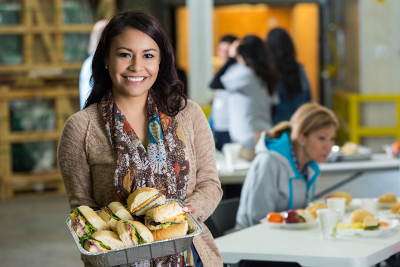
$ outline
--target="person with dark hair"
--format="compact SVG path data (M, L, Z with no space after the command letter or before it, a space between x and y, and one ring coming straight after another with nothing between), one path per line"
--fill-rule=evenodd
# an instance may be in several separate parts
M279 103L279 99L276 93L277 77L269 61L268 55L262 40L258 37L254 35L248 35L242 40L233 42L229 51L230 57L235 58L237 62L228 67L226 71L220 78L224 87L229 93L229 134L233 142L242 143L242 150L240 156L245 159L250 160L254 159L254 137L257 131L272 128L272 105Z
M212 105L211 120L212 127L215 140L215 146L220 151L225 143L230 143L231 139L229 135L229 115L228 96L228 92L224 88L220 80L220 76L224 74L226 70L231 64L235 62L235 58L229 58L229 46L238 38L232 35L224 35L220 40L217 51L217 55L224 64L224 65L216 74L214 78L210 84L210 88L213 89L214 96Z
M297 109L303 104L311 101L311 96L309 84L303 66L296 61L296 52L292 41L288 33L283 29L279 28L275 28L268 33L266 43L267 50L268 50L272 60L280 76L280 82L278 86L278 92L280 100L280 103L273 108L273 123L275 125L282 121L288 121Z
M59 142L58 153L58 162L71 210L83 204L97 210L115 200L125 204L127 198L135 189L145 187L156 188L168 198L178 199L185 203L184 211L192 213L202 224L204 231L193 239L193 243L188 252L131 264L129 266L181 266L193 261L196 266L222 266L221 256L211 234L203 223L213 212L222 197L222 192L216 169L214 144L211 130L204 114L198 105L188 100L182 92L183 84L178 78L175 68L175 59L171 45L158 21L148 13L137 10L117 14L109 21L100 38L92 63L93 88L83 110L72 115L66 122ZM90 266L87 258L81 257L86 266Z

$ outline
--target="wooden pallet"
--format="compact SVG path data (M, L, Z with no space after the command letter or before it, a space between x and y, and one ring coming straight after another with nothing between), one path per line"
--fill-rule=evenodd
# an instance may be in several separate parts
M52 140L58 143L66 119L75 111L70 104L70 98L79 98L79 92L77 86L69 87L59 85L55 87L23 88L11 88L8 86L0 86L0 170L0 199L5 199L13 197L14 193L29 188L35 188L39 183L55 184L59 192L64 192L60 173L58 170L52 173L41 173L37 174L31 173L25 174L17 173L13 173L12 168L12 143L34 142ZM39 132L12 132L10 129L10 112L9 101L19 99L53 99L55 104L55 111L57 120L55 129L53 131Z

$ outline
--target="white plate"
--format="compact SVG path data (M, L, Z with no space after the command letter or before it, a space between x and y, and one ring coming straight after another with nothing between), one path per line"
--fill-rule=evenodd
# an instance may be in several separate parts
M382 211L378 213L379 215L379 216L389 219L400 219L400 214L394 214L389 210L384 210L386 211Z
M382 209L391 209L391 208L394 203L380 203L378 202L377 204L377 208Z
M337 234L343 236L354 236L356 235L368 237L376 237L384 235L391 231L398 223L400 221L396 220L380 220L389 223L389 226L383 227L381 227L377 230L373 230L353 229L337 229ZM349 223L351 222L346 222Z
M312 227L317 225L318 223L317 219L310 222L300 223L284 223L286 222L280 223L276 223L268 222L265 218L260 221L260 222L266 225L271 228L283 228L296 230L300 229L304 229Z

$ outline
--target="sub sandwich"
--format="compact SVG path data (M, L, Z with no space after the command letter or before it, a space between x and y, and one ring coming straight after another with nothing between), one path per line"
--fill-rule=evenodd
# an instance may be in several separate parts
M118 202L112 202L107 206L109 207L102 207L100 212L99 215L108 225L111 230L116 231L117 223L118 221L123 220L133 220L133 218L129 212L127 210L122 203Z
M149 230L155 230L166 229L169 227L176 224L180 224L186 221L186 218L181 206L175 201L172 201L167 203L149 210L146 214L145 219L145 224Z
M124 244L125 247L134 246L145 243L149 243L154 241L152 234L148 228L140 222L131 220L125 221L120 220L117 224L117 231L120 238Z
M90 252L94 253L111 250L115 249L119 249L124 247L123 243L115 232L107 230L101 230L103 231L98 231L91 235L89 234L84 234L80 240L80 242L84 249L85 249Z
M129 195L127 201L128 209L134 218L139 219L145 215L148 210L152 208L165 203L165 195L161 194L157 189L153 188L143 187L144 188L139 188Z
M109 230L108 224L103 221L90 207L86 206L80 206L72 210L74 211L70 214L71 220L71 225L78 237L81 238L85 234L92 234L99 230Z

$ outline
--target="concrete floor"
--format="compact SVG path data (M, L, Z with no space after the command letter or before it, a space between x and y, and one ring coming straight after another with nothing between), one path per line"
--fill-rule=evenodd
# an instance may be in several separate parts
M0 202L0 267L62 267L83 266L80 257L79 251L73 240L66 223L69 213L69 208L66 196L42 196L39 194L36 196L22 197L18 197L14 199Z
M18 196L14 199L0 202L0 248L0 267L62 267L83 266L80 257L79 251L70 233L66 224L66 220L69 215L69 209L66 196L53 195L53 196L37 194L23 197ZM363 175L334 191L342 190L353 193L353 197L359 198L366 197L379 197L382 193L392 192L400 196L400 186L399 171L376 172L370 172Z

